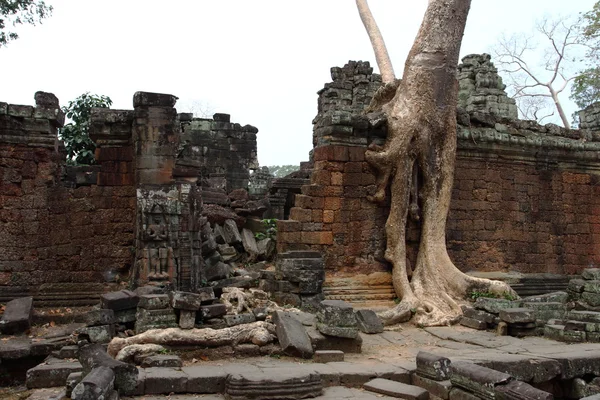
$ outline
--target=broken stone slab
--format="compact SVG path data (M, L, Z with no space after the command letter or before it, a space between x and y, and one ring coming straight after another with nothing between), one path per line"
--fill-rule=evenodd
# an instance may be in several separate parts
M529 308L535 310L535 314L536 320L544 321L548 321L551 319L563 319L566 312L566 306L564 303L554 302L523 302L523 308Z
M209 301L213 301L215 298L214 292L212 288L202 288L202 291L198 293L186 292L178 291L174 291L170 293L170 301L172 308L177 309L195 311L199 309L203 302Z
M80 372L82 371L82 365L78 361L58 360L59 361L50 363L46 362L28 370L26 374L26 384L29 389L38 388L46 388L60 386L65 386L67 378L71 373Z
M369 391L385 395L410 400L429 400L429 392L426 390L417 386L410 385L386 379L376 378L364 384L364 388Z
M5 307L4 313L0 321L0 332L9 335L22 333L30 329L33 309L33 297L24 297L9 301Z
M597 307L600 306L600 293L595 293L584 291L581 295L581 300L593 307Z
M586 280L600 280L600 268L588 268L583 270L582 274L582 278Z
M500 319L505 322L509 324L523 324L532 323L536 320L535 316L535 312L530 309L526 308L508 308L506 309L501 309L499 313Z
M434 396L443 400L448 400L450 391L452 387L450 380L438 381L430 379L426 377L421 376L414 372L411 376L411 383L416 386L420 387L428 391L432 397Z
M141 295L138 305L138 308L141 308L149 310L164 309L169 307L169 295L165 294L151 294L147 295Z
M95 368L80 381L73 389L71 398L74 400L88 400L107 399L113 390L115 377L114 372L109 368L102 366Z
M259 248L258 250L256 239L253 232L247 228L243 228L241 233L242 243L245 251L249 255L251 260L255 260L259 254Z
M488 324L484 321L479 320L463 316L460 320L460 325L474 329L479 330L486 330L488 326Z
M482 310L486 311L493 314L499 314L500 310L510 308L520 307L521 302L503 299L490 298L478 297L473 306L475 309Z
M276 373L268 373L261 371L255 371L236 373L230 375L226 381L225 392L226 397L233 400L244 400L249 398L258 400L267 399L299 399L320 396L322 393L323 386L321 378L319 374L300 369L296 370L291 369L287 370L280 370Z
M10 339L6 341L0 341L0 360L11 359L17 359L26 357L31 354L32 342L30 338L26 337L16 337Z
M350 338L356 338L358 335L358 331L356 319L352 306L344 301L336 300L325 300L320 303L320 308L316 315L317 317L317 329L322 333L326 335Z
M182 329L190 329L194 328L195 324L196 316L196 311L184 310L180 310L179 323L179 327Z
M77 331L78 337L87 337L91 343L109 343L116 334L114 325L105 325L101 326L92 326L79 328Z
M355 315L357 324L361 332L368 334L372 334L379 333L383 332L384 328L383 324L381 320L373 310L364 309L356 311Z
M204 270L205 278L208 282L212 282L217 280L226 279L230 274L232 270L231 266L221 261L219 261L211 265L207 264Z
M145 379L144 388L145 394L159 394L182 393L186 393L187 381L188 378L187 374L179 369L169 368L160 368L153 367L145 369L146 376Z
M228 327L230 327L243 324L248 324L256 321L256 318L253 313L243 313L245 314L229 315L225 315L223 318Z
M600 323L600 312L592 311L578 311L572 310L567 315L568 320L582 321L587 322Z
M442 381L450 379L451 375L451 368L450 370L451 361L447 358L423 351L419 351L416 357L417 374L421 375L437 381Z
M600 293L600 280L588 280L584 281L584 292L596 293Z
M142 309L141 308L137 310L136 317L136 326L140 324L144 325L149 323L156 325L164 324L165 327L172 324L176 322L176 315L174 310L170 308L154 310Z
M566 328L563 332L562 339L564 342L571 343L581 343L586 341L587 339L587 335L585 331L578 331L566 330Z
M139 296L135 293L129 290L120 290L122 291L111 292L100 295L101 301L101 309L111 309L117 311L129 309L136 309L139 302Z
M563 340L563 336L565 328L565 326L564 325L552 324L546 324L544 328L544 337L554 340L561 341Z
M571 279L568 284L567 289L569 292L578 293L582 293L584 290L585 280L581 279Z
M495 389L495 398L498 400L553 400L554 396L550 393L541 390L521 381L514 380L505 384L496 386Z
M491 355L488 360L475 361L476 364L501 372L508 374L520 381L538 383L547 382L561 375L561 366L559 362L550 358L535 358L511 354Z
M451 380L452 384L468 390L485 399L494 399L495 395L495 387L510 382L513 378L507 374L469 362L460 361L456 361L451 364Z
M275 311L271 314L272 320L276 327L276 332L278 340L284 353L292 356L306 358L311 358L314 352L311 342L303 325L297 320L287 313L280 311Z
M263 260L268 260L272 258L275 253L276 249L276 243L273 239L269 238L265 238L257 241L257 246L259 258Z
M214 393L223 393L225 388L225 383L229 373L225 371L225 369L219 366L206 366L195 366L183 367L182 371L188 376L186 388L186 392L191 393L205 394Z
M313 347L316 350L339 350L345 353L352 353L357 354L362 352L362 348L363 338L359 335L355 338L348 338L324 335L315 328L317 327L307 326L306 328L306 332L309 337Z
M66 382L66 396L70 398L73 390L76 385L82 380L83 376L82 372L75 372L68 375Z
M180 357L176 355L155 355L151 356L144 357L140 367L146 368L155 367L171 367L173 368L182 367L182 361Z
M316 350L313 357L313 362L317 363L340 362L344 361L344 352L337 350Z
M136 315L137 311L137 308L130 308L132 309L128 309L115 311L115 318L118 324L125 324L135 322L137 317Z
M68 346L64 346L60 349L58 353L58 357L61 359L65 359L76 358L78 357L79 347L76 345L70 345Z
M465 307L463 311L463 316L469 318L479 321L481 321L491 325L493 324L496 317L494 314L484 311L469 307Z
M520 299L524 302L531 303L566 303L568 299L568 293L564 291L558 291L539 295L530 296Z
M115 388L122 394L130 394L134 392L136 388L138 375L138 370L135 365L118 361L109 356L104 346L97 344L88 344L80 347L79 356L79 360L83 369L84 374L88 374L94 368L102 366L109 368L115 373Z
M219 317L227 313L227 309L225 304L217 303L219 304L203 305L200 307L199 312L203 319L209 319Z
M479 400L482 398L469 392L456 387L452 387L449 394L449 400Z
M239 230L235 221L229 219L224 222L223 227L223 232L225 243L232 245L242 243L242 238L240 234Z
M116 323L116 320L114 310L110 309L98 309L96 310L91 310L84 314L84 321L87 326L95 326L108 325Z
M217 244L222 245L227 244L223 227L217 224L215 224L213 230L213 234Z

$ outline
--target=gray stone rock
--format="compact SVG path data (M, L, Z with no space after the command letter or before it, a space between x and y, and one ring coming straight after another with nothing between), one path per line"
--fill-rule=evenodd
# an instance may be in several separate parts
M241 234L242 242L244 249L249 256L251 260L256 260L259 254L259 252L254 234L252 231L246 228L243 228Z
M512 381L502 385L495 386L495 398L498 400L553 400L554 396L550 393L538 389L526 383L518 381Z
M250 313L243 313L245 314L229 315L225 315L223 318L228 327L234 326L238 325L251 323L256 321L254 314Z
M479 330L483 330L487 329L488 325L485 321L483 321L463 316L460 320L460 325L462 325L470 328Z
M355 315L352 306L344 301L336 300L323 300L321 304L320 308L316 315L317 317L317 329L322 333L326 335L348 338L356 338L358 335L358 329Z
M450 379L451 373L450 367L451 363L448 358L422 351L419 351L416 358L417 373L421 375L437 381L442 381Z
M358 335L358 329L354 328L333 326L328 325L318 322L316 325L317 329L324 335L337 337L344 338L355 339Z
M271 300L278 304L278 305L283 306L288 305L294 307L300 307L302 304L302 300L299 295L293 293L279 292L271 292Z
M510 354L504 354L502 355L490 355L489 360L485 360L477 361L476 364L501 372L508 374L517 379L524 382L541 383L550 381L561 375L561 366L559 362L551 359L542 357L534 358L530 356L521 356Z
M195 366L183 367L182 371L188 376L186 388L186 392L202 394L207 393L223 393L225 388L225 383L229 373L219 366L201 365L203 366Z
M110 309L100 309L96 310L91 310L84 314L84 321L87 326L93 326L108 325L116 323L116 319L115 315L114 310Z
M232 270L231 266L228 265L221 261L220 261L212 265L207 264L204 271L206 280L210 282L218 280L225 279L231 274Z
M83 377L82 372L75 372L68 375L66 382L66 396L70 398L73 390L76 385L81 381Z
M101 326L97 326L85 327L78 329L78 335L88 337L91 343L109 343L116 334L114 325L105 325Z
M600 306L600 293L594 293L586 291L584 291L581 295L581 300L586 302L588 304L593 307L597 307Z
M106 293L101 295L101 308L106 309L111 309L115 311L138 308L137 307L139 300L139 296L135 293L129 290L121 290L121 291Z
M501 309L514 308L520 306L520 301L514 301L502 299L490 298L478 297L474 304L474 308L480 310L486 311L495 314L499 314Z
M150 285L147 285L136 288L134 291L138 296L149 295L166 294L166 288L162 286Z
M40 364L35 367L28 370L26 374L26 384L29 389L40 388L46 388L60 386L65 386L67 378L70 374L82 371L82 365L76 361L72 361L60 360L59 362L45 363Z
M169 295L165 294L152 294L148 295L141 295L138 305L138 308L143 308L149 310L165 309L169 307Z
M259 259L266 260L270 260L274 256L276 248L276 243L273 239L269 238L265 238L258 241L257 244Z
M600 268L587 268L589 269L584 269L582 273L582 278L586 280L600 280Z
M180 312L179 321L179 327L182 329L190 329L194 328L196 317L196 311L185 310L181 310Z
M544 337L554 340L561 341L563 340L563 336L565 327L564 325L552 324L547 324L544 328Z
M5 307L4 313L0 322L0 332L10 335L13 334L22 333L30 329L33 309L33 297L24 297L9 301Z
M432 397L434 396L443 400L448 400L449 398L450 391L452 387L450 380L438 381L430 379L426 377L421 376L415 373L411 374L411 383L416 386L420 387L428 391Z
M316 350L313 357L313 362L317 363L340 362L344 361L344 352L337 350Z
M363 386L365 389L373 392L409 400L429 400L429 392L426 390L417 386L410 385L386 379L377 378L368 382Z
M475 320L484 322L490 325L494 324L495 315L491 313L473 308L467 306L463 311L464 317L470 318Z
M128 323L135 322L137 317L136 318L137 309L135 308L130 308L132 309L128 309L115 311L115 318L118 324L124 324Z
M113 371L109 368L101 366L96 368L95 368L80 381L73 389L71 398L74 400L90 400L107 399L109 394L113 391L115 376Z
M223 227L217 224L216 223L213 229L213 234L216 241L219 245L227 244Z
M449 400L479 400L482 398L478 396L469 392L456 387L452 387L449 394Z
M186 292L177 291L171 292L170 296L171 306L175 309L197 311L201 306L203 301L212 300L215 298L213 288L202 288L209 290L204 290L200 293L196 293Z
M321 377L317 373L300 370L281 370L276 373L268 373L261 371L255 371L238 373L230 375L226 382L225 393L228 398L233 400L258 399L256 400L269 399L300 399L319 396L322 392L322 382Z
M381 320L373 310L357 310L355 316L356 314L356 321L361 332L366 333L379 333L383 332L383 323Z
M292 356L306 358L311 358L314 352L311 342L303 325L297 320L287 313L280 311L276 311L271 314L274 325L275 323L278 340L284 353Z
M145 394L159 394L182 393L186 392L188 375L179 369L167 368L146 368L145 389Z
M23 338L19 337L17 338L13 338L10 340L4 341L0 341L0 359L5 360L24 358L31 354L32 342L30 338Z
M135 365L122 362L114 359L108 355L105 348L99 344L90 344L80 347L79 359L85 376L95 368L102 366L110 368L115 373L115 388L122 394L130 394L134 392L137 386L138 370Z
M506 309L501 309L499 315L501 320L506 322L510 325L511 324L516 324L531 323L536 321L535 313L531 309L523 308L508 308Z
M237 225L234 220L229 219L224 222L223 229L224 238L226 243L231 245L236 244L242 243L242 238L238 229Z
M581 321L587 322L600 323L600 312L590 311L577 311L573 310L568 313L566 317L570 320Z
M218 304L202 305L199 310L203 320L204 319L209 319L219 317L226 314L227 310L225 304L216 303Z
M452 384L472 392L478 396L488 399L494 399L495 393L494 388L499 385L508 383L513 379L510 375L471 363L462 361L456 361L451 364L451 380Z
M78 346L74 345L68 345L70 346L65 346L60 349L58 355L59 358L64 359L77 358L79 350Z
M568 293L564 291L557 291L555 292L548 293L540 295L529 296L522 299L523 302L532 303L566 303L568 299Z
M352 353L356 354L361 353L363 340L359 334L356 338L348 338L325 335L318 331L316 327L307 326L306 331L315 350L339 350L348 354Z
M171 367L173 368L182 367L183 363L180 357L176 355L155 355L149 356L143 358L141 365L143 368L158 367Z

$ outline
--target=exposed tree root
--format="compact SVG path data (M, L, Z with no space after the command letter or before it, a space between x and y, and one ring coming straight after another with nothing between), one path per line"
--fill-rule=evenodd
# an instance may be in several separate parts
M123 348L119 351L115 358L116 360L125 362L130 363L141 364L142 359L147 356L157 354L166 350L164 347L156 344L135 344Z
M275 339L275 327L270 323L262 321L240 325L217 330L211 328L183 330L178 328L158 329L149 330L143 333L127 338L113 338L108 347L108 352L113 358L125 347L137 344L155 344L172 346L183 345L194 345L208 347L216 347L241 343L252 343L261 346L271 342Z

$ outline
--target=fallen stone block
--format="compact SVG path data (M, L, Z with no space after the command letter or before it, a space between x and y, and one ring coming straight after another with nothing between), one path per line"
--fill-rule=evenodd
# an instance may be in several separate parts
M245 314L229 315L225 315L223 318L226 324L230 327L243 324L248 324L256 321L256 318L253 313L243 313Z
M276 399L299 399L319 396L322 394L323 386L321 378L318 373L312 373L301 370L296 371L292 370L284 370L274 374L267 374L264 372L250 372L233 374L229 376L226 382L225 393L228 399L236 400L255 399L259 400Z
M554 396L550 393L538 389L524 382L514 380L502 385L499 385L494 388L495 392L495 398L498 400L553 400Z
M576 293L582 293L584 290L585 280L581 279L571 279L569 282L567 289L569 292Z
M484 322L490 325L494 324L495 319L496 315L482 310L478 310L470 307L466 307L463 311L463 316L475 320Z
M600 293L594 293L586 291L584 291L581 295L581 300L586 302L588 304L593 307L597 307L600 306Z
M199 311L203 319L209 319L219 317L226 314L227 310L225 304L213 304L209 305L204 305L200 307Z
M170 293L170 301L171 305L174 309L178 309L196 311L199 309L202 304L203 298L207 298L206 293L204 296L200 294L188 292L174 291ZM214 298L214 295L211 297Z
M442 381L450 379L451 375L450 361L448 358L422 351L418 352L416 359L417 374L424 376L437 381Z
M68 375L66 382L66 396L70 398L74 387L82 380L83 376L82 372L76 372Z
M135 293L129 290L123 290L119 291L102 294L100 297L101 299L101 308L106 309L111 309L115 311L138 308L137 307L139 300L139 296Z
M26 357L31 354L32 342L30 338L16 337L18 338L12 338L6 341L0 341L0 360L9 359L17 359Z
M122 394L130 394L135 391L138 375L138 370L134 365L115 360L107 354L106 349L101 344L89 344L81 346L79 353L79 360L83 369L84 374L88 374L94 368L102 366L109 368L115 373L115 388Z
M65 386L67 378L71 373L80 372L82 371L82 365L76 361L71 361L61 360L58 362L48 363L44 363L28 370L26 374L26 384L29 389L38 388L46 388L60 386Z
M539 295L530 296L520 299L525 303L566 303L568 299L568 293L564 291L558 291Z
M315 328L311 326L306 326L306 332L309 337L313 347L316 350L339 350L345 353L361 353L363 340L359 334L356 338L348 338L324 335Z
M474 329L479 330L486 330L488 326L489 325L485 322L464 316L460 319L460 325Z
M141 365L143 368L158 367L171 367L173 368L182 367L182 361L180 357L175 355L156 355L152 356L148 356L143 358Z
M188 377L187 381L186 392L191 393L205 394L216 393L223 393L225 389L225 383L229 373L225 371L222 367L216 366L192 366L188 367L183 367L182 370Z
M585 331L573 331L565 329L563 332L562 339L564 342L571 343L581 343L586 341L587 340L587 336Z
M130 308L132 309L128 309L115 311L115 318L117 323L120 324L126 324L135 322L137 317L137 308Z
M365 309L363 310L359 310L355 313L357 325L361 332L371 334L379 333L383 332L384 328L383 324L381 320L374 311Z
M600 268L588 268L583 270L582 274L582 278L585 280L600 280Z
M566 306L564 303L552 302L528 302L527 301L523 302L523 308L529 308L535 310L535 316L536 320L541 321L548 321L552 319L561 319L565 317L566 311Z
M297 320L287 313L280 311L276 311L271 314L274 325L275 323L278 340L284 353L293 356L305 358L311 358L313 355L313 348L311 342L303 325Z
M231 245L235 244L242 243L242 238L240 234L239 230L234 220L229 219L224 222L222 229L224 237L226 243Z
M490 360L481 360L474 363L501 372L508 374L520 381L538 383L547 382L561 375L561 366L558 361L548 358L534 358L527 356L523 356L511 354L489 356Z
M164 309L169 307L169 296L166 294L149 294L147 295L141 295L139 300L138 307L150 310Z
M186 393L187 381L188 377L186 373L178 369L168 368L146 368L145 370L146 374L144 386L145 394L159 394L182 393Z
M71 398L74 400L90 400L107 399L113 390L114 388L114 378L115 380L114 372L109 368L100 366L94 369L81 380L81 382L74 387Z
M500 310L499 315L501 320L509 324L521 324L534 323L536 319L535 314L531 309L525 308L509 308Z
M485 399L494 399L495 395L495 387L509 382L514 379L510 375L500 372L469 362L458 361L451 364L451 383L454 385L470 391L479 396Z
M515 301L503 299L490 298L478 297L473 306L475 309L482 310L495 314L499 314L502 309L512 308L519 307L521 303L520 301Z
M450 380L438 381L421 376L414 372L411 376L411 383L416 386L420 387L428 391L431 395L444 400L448 400L450 391L452 387Z
M578 311L572 310L567 315L567 319L569 320L582 321L587 322L600 323L600 312L590 311Z
M196 311L185 310L181 310L180 312L179 321L179 327L182 329L190 329L194 328L195 324L196 316Z
M80 328L77 331L79 337L84 336L88 338L91 343L109 343L116 334L114 325L104 325L102 326L92 326Z
M313 362L317 363L340 362L344 361L344 352L337 350L316 350L313 357Z
M429 400L429 392L426 390L417 386L409 385L385 379L377 378L364 384L363 386L366 390L381 394L410 400Z
M5 307L4 313L0 322L0 331L4 334L10 335L24 332L30 329L33 309L33 297L24 297L9 301Z
M317 328L321 333L325 335L348 338L352 339L358 337L358 329L355 315L352 306L344 301L336 300L325 300L321 302L321 306L317 314Z
M95 326L110 325L116 323L116 320L114 310L110 309L99 309L97 310L91 310L84 314L84 321L87 326Z
M78 357L79 347L76 345L67 345L69 346L64 346L59 350L58 354L58 358L65 359L76 358Z
M561 341L563 340L563 336L565 327L564 325L551 324L547 324L544 328L544 337L554 340Z
M474 394L456 387L454 387L450 390L449 399L450 400L479 400L482 398Z
M245 251L250 256L250 260L256 260L260 252L259 251L255 237L253 232L247 228L243 228L241 233L242 243Z

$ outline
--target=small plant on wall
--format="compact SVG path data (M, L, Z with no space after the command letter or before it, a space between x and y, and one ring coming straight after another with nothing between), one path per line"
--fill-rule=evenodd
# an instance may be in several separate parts
M276 240L277 231L277 227L276 225L277 219L264 219L261 221L264 227L264 232L259 232L255 234L255 238L259 240L265 239L266 238L270 238L274 240Z

